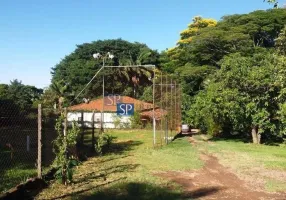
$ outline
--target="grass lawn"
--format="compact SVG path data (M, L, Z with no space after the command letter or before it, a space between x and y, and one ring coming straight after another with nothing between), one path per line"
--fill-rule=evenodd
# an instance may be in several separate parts
M104 200L109 199L162 199L181 199L181 190L179 186L164 179L162 179L154 175L157 172L174 170L175 171L197 169L201 168L203 164L199 159L198 151L190 145L186 138L182 138L175 141L169 145L161 148L153 149L152 138L152 131L148 130L109 130L108 134L116 137L115 143L112 147L113 151L110 153L101 157L93 157L82 163L75 172L74 179L74 183L66 187L55 182L47 189L42 192L37 198L42 199L53 198L57 197L71 199L100 199Z
M255 145L251 143L245 143L239 140L225 140L221 139L215 140L210 139L209 142L203 142L205 136L198 135L193 137L198 141L198 146L201 150L206 151L217 156L223 165L231 168L241 178L251 183L254 181L267 190L272 192L279 191L286 191L286 147L282 145L281 146L277 146Z
M21 154L17 152L13 154L13 159L11 159L9 151L1 151L0 154L0 183L1 181L0 188L0 193L10 189L15 186L25 181L29 178L34 178L37 174L37 170L34 163L33 162L25 163L25 161L23 161L25 157L24 155L19 155Z
M37 174L36 162L37 158L37 127L29 127L29 124L24 126L3 127L3 124L1 124L0 129L0 193L10 189L21 183L25 181L29 178L34 178ZM30 150L28 153L26 149L27 138L28 134L30 137ZM11 149L6 146L5 143L11 144L14 150L11 158Z

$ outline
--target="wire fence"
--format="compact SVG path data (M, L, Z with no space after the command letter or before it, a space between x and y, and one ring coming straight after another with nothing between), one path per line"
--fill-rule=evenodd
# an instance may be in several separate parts
M141 84L139 80L140 75L136 74L132 77L132 85L120 86L103 91L105 97L92 100L85 99L85 102L71 106L66 109L66 114L67 128L71 127L72 122L77 122L80 129L79 143L81 146L77 148L75 154L84 158L86 150L94 150L96 139L101 133L108 132L108 129L137 129L135 130L145 129L150 130L150 141L153 140L154 147L159 147L168 143L180 132L181 122L181 87L172 76L164 75L160 73L155 74L150 73L150 80L145 80L141 81L149 84ZM45 108L40 105L36 108L30 109L22 108L18 105L14 104L12 100L0 100L0 189L0 193L5 191L30 178L39 177L46 173L55 158L53 141L57 138L58 134L55 128L59 113L52 108ZM136 72L137 69L124 69ZM95 97L100 95L94 94ZM105 80L109 80L107 76Z
M161 73L156 76L154 88L154 96L155 108L155 112L156 126L157 134L160 135L160 140L156 143L160 142L160 144L167 144L174 139L175 135L181 131L181 104L182 92L181 87L173 77L169 75L165 75Z
M182 92L181 87L173 77L169 75L165 75L160 73L151 76L151 83L141 86L137 75L134 75L134 86L130 88L131 85L121 86L120 90L109 86L109 91L103 88L104 98L98 98L90 101L86 99L84 102L72 106L68 108L68 122L77 121L83 129L83 136L94 129L99 129L99 133L107 129L150 129L150 137L153 137L154 146L161 146L168 143L180 132L181 126L181 100ZM125 69L128 71L136 71L130 67L132 69ZM105 80L109 80L109 78L105 76ZM115 95L114 91L118 91Z
M55 130L55 123L58 116L53 110L37 108L30 109L22 108L15 104L9 100L1 100L0 105L0 184L0 193L1 193L25 181L30 178L39 177L47 170L52 163L55 157L53 150L53 145L52 141L58 136ZM44 168L43 172L40 170Z
M8 100L1 100L0 107L0 183L0 192L8 189L12 186L26 180L28 178L37 175L36 167L37 163L38 134L37 119L37 109L26 109L24 110L15 105L12 101Z
M57 119L58 119L59 115L59 113L54 110L50 108L45 108L45 107L41 109L41 116L40 116L42 124L41 125L41 166L43 171L42 174L46 174L45 173L48 169L49 171L49 167L53 162L55 158L55 155L53 151L53 141L57 138L58 134L55 128Z

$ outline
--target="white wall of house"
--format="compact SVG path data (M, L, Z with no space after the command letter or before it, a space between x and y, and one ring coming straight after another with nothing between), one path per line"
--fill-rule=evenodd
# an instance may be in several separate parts
M131 125L130 118L130 116L117 116L117 114L115 113L104 113L104 120L103 127L106 128L125 128ZM74 121L78 122L81 126L81 121L82 113L80 112L68 112L68 116L67 119L70 125L73 121ZM93 113L91 112L83 112L83 118L84 126L90 128L92 128L92 117ZM94 114L94 127L96 128L100 128L101 126L101 113L99 112L95 113Z

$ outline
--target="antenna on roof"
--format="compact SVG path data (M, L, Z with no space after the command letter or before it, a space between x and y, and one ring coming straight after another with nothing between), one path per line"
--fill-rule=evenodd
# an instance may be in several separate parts
M84 98L83 97L83 102L87 104L88 102L89 104L90 99Z

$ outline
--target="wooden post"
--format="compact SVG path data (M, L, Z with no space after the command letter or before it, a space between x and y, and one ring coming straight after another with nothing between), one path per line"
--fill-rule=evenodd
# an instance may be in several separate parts
M64 131L63 129L64 138L65 154L65 158L67 161L67 155L68 157L67 152L67 109L65 106L64 111ZM65 165L62 172L63 173L62 178L63 183L66 185L67 185L67 170Z
M41 104L38 104L38 153L37 166L38 178L42 178L42 108Z
M170 123L170 132L171 130L170 135L172 138L173 124L173 118L174 120L173 111L173 81L171 77L171 97L170 95L171 101L171 106L170 107L171 111L170 118L171 116Z
M67 131L67 108L64 108L64 133L63 131L65 141L66 143Z
M168 112L170 111L169 108L170 105L167 103L169 103L168 98L168 75L165 76L166 79L165 82L166 80L165 84L166 82L165 86L166 88L164 97L165 99L165 108L167 112L166 118L165 129L165 143L168 144L167 140L168 130L168 122L170 113Z
M31 136L27 135L26 140L26 149L28 153L30 150L30 137Z
M162 93L163 89L163 76L161 71L161 78L160 87L161 91L160 95L161 109L160 107L161 113L161 117L160 122L161 126L160 135L160 145L162 148L162 140L163 124L163 116L164 118L163 112L164 114L163 105L163 100L162 96L163 92Z
M166 144L168 144L168 119L166 122Z
M156 84L155 80L156 76L155 72L156 68L154 66L153 71L153 115L152 113L153 117L152 115L153 121L153 148L155 148L156 142L156 127L155 112L155 84Z
M68 128L67 119L67 108L64 108L64 125L63 123L64 127L63 132L64 138L65 149L66 148L65 150L66 154L65 156L67 157L67 126Z
M84 143L84 113L85 112L81 111L81 127L82 131L81 136L81 141L80 142L82 146Z
M92 116L92 151L94 151L95 139L95 128L94 125L95 127L94 119L95 111L93 111Z
M175 115L174 113L175 121L175 134L179 133L178 132L177 128L178 126L177 111L177 101L176 103L177 97L176 82L175 80L174 91L175 89L175 97L174 95L175 99L174 97L175 104L175 108L174 106L175 110Z

